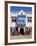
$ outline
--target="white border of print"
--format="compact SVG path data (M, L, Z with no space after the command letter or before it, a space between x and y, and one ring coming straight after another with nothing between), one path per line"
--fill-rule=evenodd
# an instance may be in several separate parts
M14 4L8 3L8 43L12 43L19 42L27 42L34 41L34 5L30 5L24 4ZM24 39L20 40L22 39L11 40L10 37L10 6L17 6L28 7L32 7L32 39Z

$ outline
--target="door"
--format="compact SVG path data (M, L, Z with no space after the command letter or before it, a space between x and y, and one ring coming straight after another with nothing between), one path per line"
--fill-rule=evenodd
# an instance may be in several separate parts
M24 35L24 28L20 28L20 34Z

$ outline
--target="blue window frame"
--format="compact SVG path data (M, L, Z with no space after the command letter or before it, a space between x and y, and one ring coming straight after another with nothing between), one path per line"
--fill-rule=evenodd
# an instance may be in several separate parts
M16 19L16 22L18 26L25 26L26 24L26 16L24 15L18 15Z

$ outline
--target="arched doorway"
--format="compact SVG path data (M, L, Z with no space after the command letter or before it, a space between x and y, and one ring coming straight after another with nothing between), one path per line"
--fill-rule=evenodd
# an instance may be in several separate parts
M20 28L20 34L24 35L24 28Z

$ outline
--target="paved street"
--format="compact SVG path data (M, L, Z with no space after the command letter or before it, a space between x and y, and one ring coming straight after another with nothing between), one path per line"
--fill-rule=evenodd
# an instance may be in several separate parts
M10 39L29 39L30 38L31 40L32 36L30 35L17 35L13 36L10 36Z

